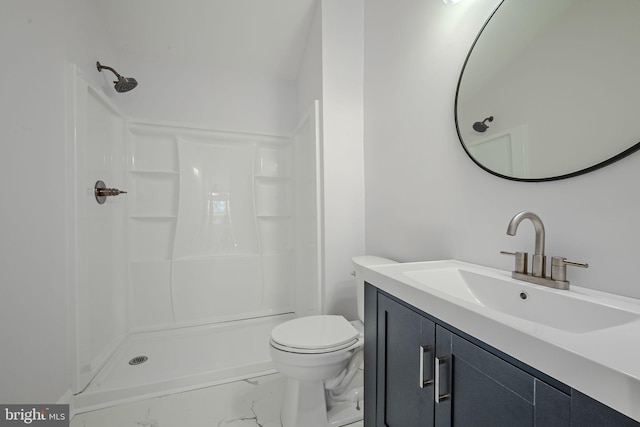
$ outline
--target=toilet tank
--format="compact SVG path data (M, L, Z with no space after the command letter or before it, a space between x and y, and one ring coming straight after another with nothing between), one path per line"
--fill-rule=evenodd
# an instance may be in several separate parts
M357 303L357 311L359 319L364 323L364 288L363 267L378 265L397 263L395 261L376 256L370 256L367 255L363 256L357 256L352 258L355 280Z

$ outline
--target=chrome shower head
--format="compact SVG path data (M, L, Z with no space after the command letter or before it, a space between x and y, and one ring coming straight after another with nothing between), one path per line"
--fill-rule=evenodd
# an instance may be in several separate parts
M118 79L117 81L114 81L114 88L117 92L122 93L127 92L135 88L139 83L133 78L127 78L123 77L112 68L111 67L102 65L98 62L96 63L98 71L102 71L102 69L107 69L114 73Z

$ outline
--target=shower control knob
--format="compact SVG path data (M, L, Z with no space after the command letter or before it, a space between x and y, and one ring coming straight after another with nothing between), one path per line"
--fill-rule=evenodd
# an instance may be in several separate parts
M112 188L108 188L106 189L98 190L98 191L100 195L111 196L118 196L116 195L127 193L126 191L122 191L118 189Z
M113 188L107 188L103 181L100 180L95 183L94 189L94 193L96 200L99 204L103 204L106 202L106 198L109 197L116 196L121 194L125 194L128 192Z

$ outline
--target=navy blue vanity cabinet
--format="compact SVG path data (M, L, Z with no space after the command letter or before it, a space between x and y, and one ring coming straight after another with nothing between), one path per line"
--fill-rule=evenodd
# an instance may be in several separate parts
M365 408L376 407L375 424L368 425L396 427L433 426L434 410L433 363L428 360L433 358L435 342L435 323L400 304L380 294L377 299L377 341L376 346L378 373L375 378L377 394L374 405L365 403ZM365 400L368 393L365 389ZM369 340L365 336L365 343ZM365 366L369 366L365 359Z
M640 427L640 423L498 350L410 305L366 283L365 294L365 427L517 427L524 426L547 427Z
M576 390L572 390L572 405L571 409L572 413L571 423L571 427L639 427L640 423L589 397L581 393Z
M521 427L570 427L570 396L540 380L534 376L482 348L438 325L436 329L438 351L436 355L442 379L435 392L441 395L451 394L450 398L436 404L436 426Z
M372 427L471 427L570 427L570 396L511 363L462 337L426 314L391 297L368 285L366 292L365 329L365 427Z

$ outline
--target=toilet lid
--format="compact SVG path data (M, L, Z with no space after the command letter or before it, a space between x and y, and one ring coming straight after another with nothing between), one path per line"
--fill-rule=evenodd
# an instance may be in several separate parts
M326 349L345 346L355 342L359 334L357 330L342 316L330 315L319 315L299 318L286 322L275 327L271 333L271 339L276 343L282 346L306 350Z

